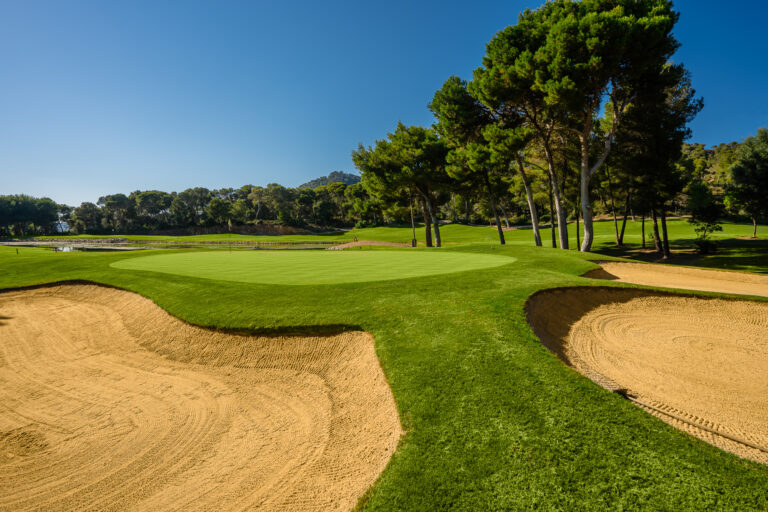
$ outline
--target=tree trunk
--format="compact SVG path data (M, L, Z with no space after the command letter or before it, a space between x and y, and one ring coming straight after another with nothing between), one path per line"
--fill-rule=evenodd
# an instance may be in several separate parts
M413 206L413 197L411 197L410 200L410 213L412 228L412 240L411 244L412 248L417 246L416 234L414 217Z
M752 217L753 227L753 234L752 238L757 238L757 225L756 218L754 217Z
M489 201L492 210L495 218L495 221L501 245L505 245L505 239L497 208L496 206L495 199L490 183L487 173L486 172L485 178Z
M593 215L589 193L589 185L591 178L604 164L613 144L613 139L623 110L618 110L612 90L611 97L613 108L613 116L611 130L604 140L604 147L596 162L591 167L589 162L590 150L590 140L592 135L593 117L598 105L594 104L584 111L584 118L583 131L579 134L581 150L581 190L582 212L584 220L584 237L581 248L584 253L590 251L594 239L593 222Z
M454 223L458 223L458 216L457 212L456 203L455 193L450 194L452 198L453 212L453 221Z
M429 212L434 232L435 238L435 247L441 247L441 237L439 228L439 224L438 220L436 216L436 206L432 197L431 192L427 200L427 205Z
M642 246L641 244L642 249L646 249L645 225L645 213L643 213L641 219L641 234L642 242L641 240Z
M425 238L427 247L433 247L432 241L431 226L431 218L427 210L426 202L422 197L421 201L422 213L424 218L425 226Z
M502 203L499 203L499 208L501 209L502 213L505 222L505 226L508 230L510 228L510 224L508 216L505 208L504 208Z
M549 194L550 221L552 247L557 249L554 220L555 216L553 201L553 194L552 187L550 187Z
M609 196L611 203L611 210L613 218L614 227L616 242L617 246L621 247L622 243L619 234L617 218L615 206L614 194L613 194L611 178L610 173L608 173L608 188Z
M613 215L613 233L616 237L616 245L617 247L621 247L621 239L619 236L619 222L617 218L616 217L616 211L613 207L613 205L611 205L611 212Z
M657 217L656 210L652 209L653 230L654 242L656 251L663 254L663 251L660 237Z
M567 243L565 249L570 249L569 233L567 216L568 216L565 197L562 200L563 204L562 209L563 213L562 218L563 223L561 228L560 220L558 220L558 224L559 232L564 236ZM562 192L566 190L566 179L568 168L567 163L564 159L564 165L562 179L559 190Z
M523 184L529 209L534 237L535 245L540 247L542 244L539 228L537 210L533 197L533 194L527 176L525 172L523 163L521 158L517 157L518 170L520 174Z
M580 247L580 238L579 217L580 219L578 200L577 203L575 207L576 223L576 243L577 247Z
M629 212L629 208L631 196L631 192L627 192L627 197L625 203L625 209L624 211L622 225L619 237L619 246L623 246L623 241L625 233L625 230L628 218Z
M442 246L441 239L441 235L439 227L439 222L435 214L433 212L432 220L432 224L434 232L435 238L435 245L436 247L440 247Z
M584 237L580 249L583 252L590 252L593 241L593 229L592 210L589 198L589 187L590 177L588 173L589 169L582 166L580 189L582 214L584 226Z
M593 216L593 211L591 206L590 193L589 187L592 176L601 165L607 155L605 152L592 169L590 166L589 160L590 152L590 139L592 135L592 111L588 110L585 114L584 128L579 137L580 139L581 158L580 167L580 189L582 216L584 225L584 234L580 250L583 252L590 252L594 239Z
M465 223L468 224L469 224L469 198L465 199Z
M551 188L554 199L558 222L558 231L561 249L569 249L567 230L567 218L566 213L562 204L560 192L554 167L554 162L552 153L548 143L544 143L545 158L546 157Z
M663 205L660 211L662 232L662 242L663 256L665 260L669 260L671 257L671 253L669 245L668 232L667 234L666 215L665 208Z
M580 248L582 252L590 252L593 241L593 226L592 211L589 192L589 185L591 177L589 166L589 138L591 135L591 115L588 115L588 121L584 131L580 137L581 156L580 169L580 188L581 206L584 229L584 236Z

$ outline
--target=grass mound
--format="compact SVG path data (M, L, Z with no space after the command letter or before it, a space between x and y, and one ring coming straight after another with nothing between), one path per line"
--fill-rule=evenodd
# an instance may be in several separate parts
M483 254L452 252L406 251L380 251L234 251L189 252L166 254L158 254L122 260L112 263L113 267L126 270L142 270L217 280L253 283L293 285L307 285L349 283L403 279L495 267L515 262L513 257Z

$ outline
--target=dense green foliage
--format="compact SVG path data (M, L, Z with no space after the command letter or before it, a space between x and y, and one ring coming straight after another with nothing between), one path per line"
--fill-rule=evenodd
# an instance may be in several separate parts
M517 258L511 265L452 274L403 280L300 287L231 282L115 268L110 263L147 254L56 253L39 249L0 247L0 288L71 279L86 279L138 291L181 319L205 326L260 332L333 332L343 328L362 328L375 334L377 352L392 389L406 434L393 460L361 504L362 510L468 510L764 510L768 501L768 468L741 460L672 428L618 396L608 392L567 367L540 345L525 321L524 301L539 288L604 284L577 277L593 266L584 259L606 257L533 247L525 230L508 232L507 246L498 246L495 227L445 226L443 254L492 254ZM410 238L410 229L355 230L362 239ZM686 222L670 222L673 243L693 235ZM596 223L596 244L612 239L611 223ZM752 227L727 225L721 236L741 235ZM627 242L637 244L638 231L632 223Z
M383 199L402 204L404 198L411 209L414 200L419 201L425 222L427 245L432 246L430 227L434 229L435 245L441 247L441 239L438 218L438 209L441 194L451 181L445 170L447 147L434 130L417 126L406 126L399 122L395 131L387 135L386 139L376 141L375 146L366 148L361 143L357 150L352 153L353 162L363 173L363 184L369 191Z
M315 188L289 188L273 183L265 187L246 185L236 189L209 190L201 187L191 188L178 193L158 191L136 191L128 195L114 194L101 197L96 204L86 202L63 213L63 219L75 233L135 233L166 230L191 231L200 227L222 227L231 230L232 226L246 226L265 222L299 227L310 226L324 227L335 226L349 226L356 223L375 222L382 215L379 207L359 183L348 185L342 182L333 181Z
M722 227L719 221L722 215L721 207L716 200L710 189L700 182L695 182L688 187L689 201L689 207L691 214L689 221L694 227L697 237L696 244L700 252L706 254L710 252L714 249L715 245L710 239L711 234L717 231L722 231Z
M748 137L739 148L736 161L730 168L731 182L729 192L736 205L741 208L751 217L756 231L752 234L756 237L757 219L768 217L768 155L768 130L762 127L755 137Z
M655 247L665 260L673 256L667 228L667 214L695 213L687 190L697 190L698 182L709 188L715 203L729 205L719 211L736 215L747 210L747 202L738 200L729 168L734 159L726 157L734 144L711 150L683 143L691 135L687 125L703 107L685 67L668 61L679 45L672 34L678 15L667 0L555 0L521 14L517 23L502 30L488 43L482 63L469 82L452 75L435 94L429 106L436 119L434 129L448 147L445 162L436 162L428 171L420 161L420 172L442 187L432 198L446 218L470 220L470 211L495 222L501 244L506 241L501 221L532 224L534 244L540 244L538 211L550 210L543 216L558 233L551 243L567 250L571 244L568 219L582 220L575 240L582 251L590 250L595 239L593 220L595 213L613 217L616 246L622 247L628 217L650 217ZM387 206L403 205L401 189L408 180L404 165L375 166L375 152L410 153L407 146L400 147L391 136L386 145L354 151L353 158L371 195ZM406 128L399 125L395 135Z
M35 198L25 195L0 196L0 236L13 233L18 235L35 234L49 234L55 232L58 227L60 206L48 198Z
M675 106L656 101L649 95L639 94L643 90L665 90L664 80L667 60L678 46L671 34L677 16L667 1L559 1L547 2L540 9L524 11L517 24L502 31L488 44L482 67L475 71L474 79L467 89L470 94L462 94L462 82L452 78L437 93L430 106L438 120L438 129L453 147L453 168L464 168L465 172L454 172L453 177L465 183L469 176L479 176L473 188L486 190L502 244L503 237L493 192L488 176L493 169L507 169L515 159L501 157L491 158L495 147L479 135L483 126L491 124L508 130L523 124L535 137L527 139L546 161L547 176L558 221L560 246L567 249L569 245L563 191L567 171L557 172L555 161L555 143L559 143L563 152L570 143L578 149L574 163L579 173L577 191L584 221L583 251L590 250L593 238L590 179L603 165L610 151L622 118L632 111L673 111ZM608 130L603 133L593 117L605 107ZM534 230L536 216L532 209L530 188L522 173ZM658 128L665 131L684 131L670 122ZM680 108L688 110L692 95L685 95ZM683 125L692 117L686 113L680 117ZM572 164L566 160L563 164L567 170ZM677 73L679 81L685 73Z

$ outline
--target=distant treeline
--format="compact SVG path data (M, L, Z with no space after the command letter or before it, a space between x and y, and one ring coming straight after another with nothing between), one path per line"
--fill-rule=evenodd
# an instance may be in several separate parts
M235 226L267 222L291 226L318 228L374 224L381 221L382 211L360 184L329 183L312 189L287 188L277 184L270 184L266 187L246 185L236 189L228 188L215 190L199 187L191 188L178 193L153 190L111 194L100 197L96 203L86 202L76 207L58 205L48 198L38 199L27 196L0 196L0 235L51 234L66 225L73 233L111 234L116 233L143 233L161 230L217 226L227 229Z
M398 197L392 198L368 189L365 182L351 184L332 182L315 188L289 188L276 184L214 190L198 187L171 193L154 190L112 194L100 197L96 203L87 202L75 207L57 204L51 199L17 195L0 196L0 235L51 234L68 230L74 233L106 234L139 233L199 227L218 228L223 232L240 226L268 223L315 229L357 226L389 225L410 223L412 210L416 222L425 222L423 210ZM761 130L758 135L747 140L739 158L741 144L734 142L707 149L702 144L684 144L676 167L684 170L687 182L705 185L703 200L699 190L695 200L712 208L716 215L734 218L745 215L756 221L764 217L762 189L766 180L751 184L751 174L742 171L750 158L760 160L761 151L768 153L768 132ZM498 210L507 226L531 223L526 194L519 180L511 177L493 182L497 198L494 210L482 186L474 189L450 184L436 192L437 219L467 223L492 223ZM616 218L622 215L643 214L643 205L632 194L631 181L627 181L620 168L615 168L610 179L595 181L592 189L599 199L595 213ZM540 221L552 223L554 215L546 173L533 169L528 177L533 201L543 213ZM690 213L695 204L691 204L690 187L684 187L669 204L674 213ZM576 215L575 201L570 204L573 220ZM338 178L341 173L331 173L328 178Z
M36 198L25 195L7 195L0 197L0 235L14 234L18 235L33 234L51 234L56 232L60 226L60 213L67 210L67 206L59 205L49 198Z
M267 223L318 229L339 227L385 225L410 223L411 204L398 198L392 199L368 190L365 182L348 185L337 181L313 188L289 188L276 184L214 190L198 187L171 193L153 190L101 196L96 203L86 202L77 207L58 205L51 199L17 195L0 196L0 235L51 234L69 229L73 233L109 234L140 233L198 227L219 228L223 232L240 226ZM720 215L736 218L742 214L761 219L760 196L750 202L749 193L760 186L740 186L738 171L735 182L733 170L738 168L740 143L733 142L708 149L700 144L684 144L677 167L685 170L689 182L704 183ZM482 188L448 187L437 193L437 218L466 223L489 223L494 221L494 210ZM642 214L642 205L625 192L627 186L620 169L615 169L610 180L597 180L592 189L600 199L595 209L598 215ZM511 178L495 182L497 208L507 226L531 223L526 195L519 181ZM553 222L548 181L544 172L532 172L529 177L534 202L543 213L542 222ZM690 213L690 199L685 188L670 204L675 213ZM745 150L768 136L762 129L760 135L749 139L743 153L749 156L755 152ZM415 222L425 222L421 208L413 208ZM575 218L576 204L571 203L571 219ZM328 178L338 178L341 173L331 173Z

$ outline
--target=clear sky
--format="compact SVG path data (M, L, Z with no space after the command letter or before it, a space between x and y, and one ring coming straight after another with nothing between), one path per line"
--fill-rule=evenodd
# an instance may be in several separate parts
M96 200L100 195L141 189L182 190L196 185L211 188L278 182L291 187L334 170L355 171L349 155L359 142L370 145L401 121L407 124L430 124L433 119L425 106L436 89L453 73L468 79L479 64L487 41L500 29L515 22L520 9L539 6L540 1L323 1L144 1L0 0L0 194L25 193L71 204ZM705 100L705 108L693 124L693 140L709 145L742 139L768 123L768 1L678 0L675 5L682 15L675 34L683 45L674 59L692 70L694 87Z

